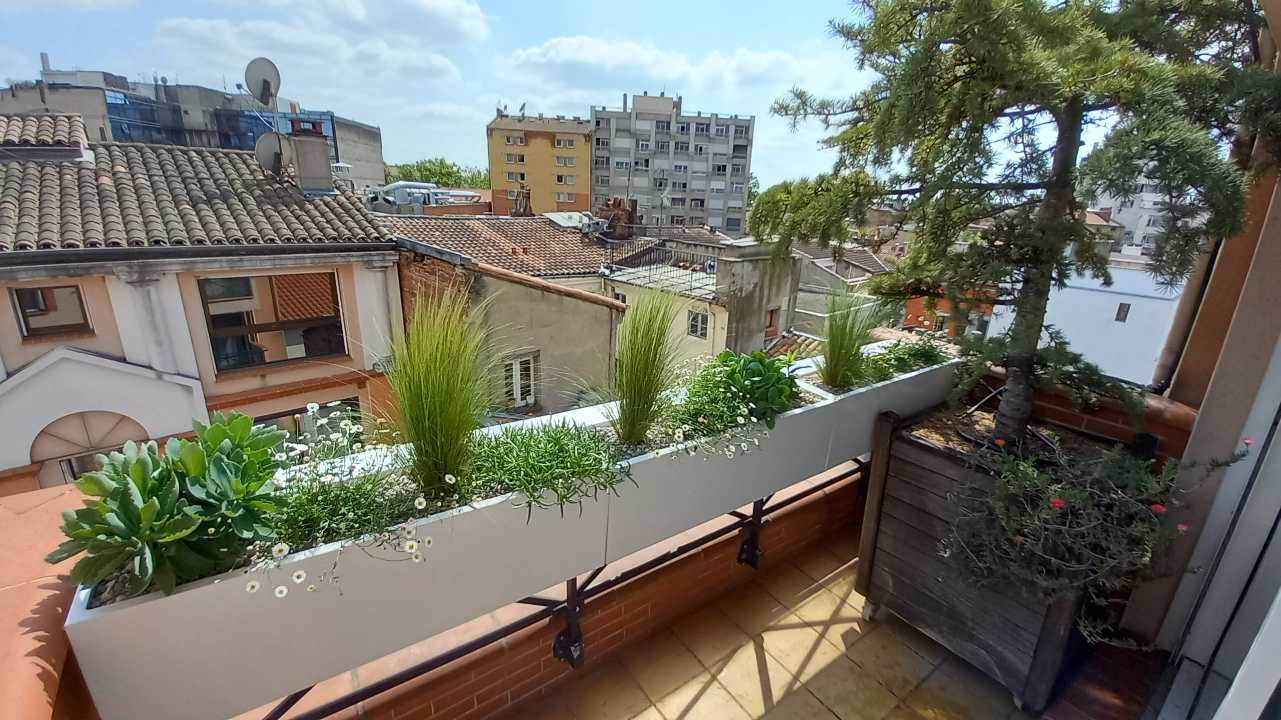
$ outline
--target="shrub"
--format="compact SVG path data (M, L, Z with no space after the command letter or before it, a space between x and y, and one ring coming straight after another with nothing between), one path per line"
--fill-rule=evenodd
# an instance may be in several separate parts
M454 487L444 482L446 475L461 475L468 463L473 431L479 428L497 398L496 372L497 355L486 348L487 336L482 324L483 306L469 309L466 292L451 288L432 296L419 296L404 335L393 343L387 376L399 406L399 420L402 436L410 445L412 475L426 497L437 497L454 494Z
M377 471L352 477L314 476L302 477L291 483L287 493L290 503L276 518L278 540L287 544L295 551L326 543L362 537L382 532L414 515L416 510L414 503L418 495L417 485L402 473L387 471Z
M629 444L638 445L643 443L650 430L661 416L667 403L667 395L676 385L676 341L670 330L675 311L674 298L668 293L648 292L638 296L629 306L619 331L616 369L606 398L619 404L611 419L611 424L619 438Z
M707 437L722 433L742 424L741 420L751 416L745 398L731 388L726 382L724 376L724 367L718 363L711 363L695 373L686 385L684 401L672 409L667 421L669 431L680 441Z
M949 360L951 356L942 348L941 344L927 337L912 340L896 340L878 354L868 356L864 364L862 381L867 384L875 384L909 372L940 364Z
M791 400L799 395L796 379L785 370L794 362L794 355L789 352L785 357L769 358L763 351L756 351L750 354L737 355L727 350L717 355L715 367L720 374L723 387L745 403L752 420L764 423L768 428L773 429L776 417L789 409Z
M873 332L881 323L885 315L868 297L845 292L829 295L827 299L827 317L825 323L825 336L820 344L823 356L818 366L819 379L827 386L839 390L845 390L855 387L867 379L866 358L863 349L872 339Z
M86 500L84 509L63 512L63 532L69 539L45 558L52 564L85 553L72 569L71 580L92 587L120 570L130 571L129 595L138 595L155 586L169 594L180 583L230 570L243 556L250 542L275 539L274 516L285 502L276 492L274 476L278 467L274 448L284 439L284 432L254 425L249 417L234 413L226 416L216 415L209 426L196 422L197 442L169 439L162 457L154 440L140 446L130 440L119 452L96 456L97 470L86 473L74 483L80 490L98 500Z
M619 467L619 452L609 437L593 429L567 423L555 423L531 427L506 428L493 435L477 435L470 483L478 495L487 497L514 490L522 492L531 508L581 503L583 499L607 492L628 475L627 470Z

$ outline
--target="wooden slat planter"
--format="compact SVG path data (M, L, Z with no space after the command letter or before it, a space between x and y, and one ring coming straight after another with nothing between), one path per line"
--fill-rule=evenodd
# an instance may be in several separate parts
M911 434L895 413L881 413L874 428L873 453L856 586L872 608L886 608L1009 688L1019 706L1037 713L1046 707L1061 669L1080 642L1074 627L1081 598L1045 602L1007 584L975 586L955 577L937 549L957 518L957 495L990 492L994 478L987 472L967 465L962 454Z

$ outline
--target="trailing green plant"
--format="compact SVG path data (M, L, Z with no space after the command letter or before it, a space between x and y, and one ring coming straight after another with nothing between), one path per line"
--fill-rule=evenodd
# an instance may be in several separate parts
M455 495L456 487L445 482L446 476L460 476L468 465L473 432L478 429L497 399L497 372L498 354L490 351L482 321L483 304L471 308L465 290L449 289L418 297L403 336L393 341L387 378L399 405L399 425L402 438L411 446L410 464L413 476L425 497L436 498Z
M849 390L867 379L866 356L863 348L873 340L873 332L886 318L886 314L868 296L858 295L846 291L828 295L824 335L820 344L823 356L818 365L818 375L823 384L838 390Z
M608 436L593 429L565 422L558 422L530 427L505 428L498 433L477 435L468 484L479 495L490 496L515 490L523 494L523 502L531 508L581 504L584 499L597 497L601 492L610 492L617 483L630 476L626 467L620 467L617 447Z
M1077 623L1091 641L1103 640L1109 623L1106 612L1115 591L1127 588L1154 573L1154 563L1170 535L1161 517L1179 502L1179 472L1192 467L1171 459L1158 469L1152 460L1139 458L1121 449L1104 451L1093 457L1063 457L1055 439L1055 451L1061 461L1049 465L1004 449L993 456L994 484L990 494L975 492L957 498L959 513L951 534L942 542L941 554L955 560L953 567L967 579L982 582L1007 580L1048 601L1084 592L1088 601ZM1203 466L1206 474L1243 458L1244 450L1226 460L1211 461ZM1172 530L1182 534L1188 528L1181 524Z
M415 515L421 509L414 506L418 495L418 486L403 473L384 470L340 476L328 475L309 475L290 482L287 492L289 503L275 518L277 539L296 551L326 543L353 539L381 533Z
M675 314L675 299L671 294L651 291L639 295L630 303L619 331L616 367L606 398L619 404L610 419L614 431L623 442L635 445L643 444L652 427L658 422L670 403L669 395L676 385L677 341L670 331Z
M771 358L761 351L741 355L725 350L718 355L714 366L720 373L723 386L745 402L751 421L764 423L770 430L774 428L776 417L790 409L791 400L800 395L796 379L785 370L794 362L794 356L790 352L783 356Z
M951 359L951 355L944 350L941 343L927 336L909 340L896 340L879 353L866 358L864 370L864 381L871 384L885 381L897 376L943 363Z
M71 572L71 581L92 587L120 570L129 570L129 595L138 595L154 586L169 594L178 584L227 571L242 559L251 542L275 539L274 516L286 502L276 491L274 476L280 464L274 449L285 437L282 431L254 425L249 417L235 413L224 416L216 413L210 425L195 423L197 442L170 438L162 456L154 440L142 445L130 441L118 452L95 456L97 470L85 473L74 484L90 498L83 509L63 512L63 532L69 539L45 558L52 564L85 552Z

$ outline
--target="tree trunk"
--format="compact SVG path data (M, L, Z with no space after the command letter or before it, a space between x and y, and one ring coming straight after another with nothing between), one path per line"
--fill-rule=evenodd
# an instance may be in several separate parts
M1007 375L1005 389L995 420L995 436L1016 448L1022 445L1034 412L1034 395L1037 382L1035 358L1042 332L1053 278L1054 263L1066 249L1066 240L1060 233L1059 223L1070 216L1073 211L1075 196L1075 174L1084 118L1083 98L1074 95L1056 116L1058 132L1050 175L1044 195L1035 215L1039 231L1048 234L1042 246L1031 252L1014 302L1015 318L1010 333L1007 353L1004 363Z

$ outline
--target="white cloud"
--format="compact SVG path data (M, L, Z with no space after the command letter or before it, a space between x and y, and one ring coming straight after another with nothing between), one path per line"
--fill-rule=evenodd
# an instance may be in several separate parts
M136 0L47 0L40 2L33 0L0 0L0 14L22 11L47 11L56 6L60 6L77 10L93 11L117 10L133 6Z
M242 7L265 7L277 10L284 15L316 28L326 28L352 35L367 33L383 34L390 32L437 42L486 40L490 34L488 19L474 0L218 0L221 4Z

